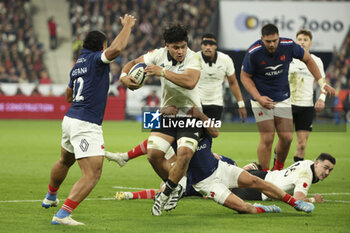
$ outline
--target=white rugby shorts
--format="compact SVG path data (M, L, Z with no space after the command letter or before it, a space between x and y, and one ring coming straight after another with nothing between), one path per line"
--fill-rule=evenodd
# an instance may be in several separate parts
M287 99L276 103L274 109L268 109L261 106L259 102L251 100L251 104L252 110L254 114L256 122L259 122L267 120L273 120L275 116L277 117L290 119L294 118L292 116L291 102L290 98Z
M76 159L95 156L104 156L104 143L102 127L96 124L85 121L64 116L62 123L62 135L61 146L70 153L74 153Z
M242 171L245 171L241 168L222 161L219 161L218 167L212 175L201 181L193 185L194 189L202 194L212 198L217 202L222 205L231 193L230 188L238 188L238 179Z

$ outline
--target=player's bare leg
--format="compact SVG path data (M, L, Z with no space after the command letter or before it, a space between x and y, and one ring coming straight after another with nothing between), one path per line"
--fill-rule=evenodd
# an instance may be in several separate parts
M257 124L260 134L260 139L257 151L259 164L260 164L263 170L268 170L270 166L271 152L275 133L275 129L274 120L267 120L265 121L257 122Z
M270 206L266 206L260 205L255 206L249 203L245 202L237 196L231 193L230 193L223 204L224 206L237 211L240 213L256 214L258 213L271 212L269 213L277 212L275 213L282 212L280 208L274 205Z
M148 138L147 153L147 158L150 163L155 171L161 178L164 182L168 177L170 168L170 165L165 158L165 154L168 149L169 149L171 144L174 140L175 139L171 136L156 132L151 132L149 140ZM157 145L153 145L158 143L153 141L155 140L150 140L151 136L159 137L163 140L169 144L166 148L162 148L166 146L164 145L165 146Z
M51 170L50 181L50 185L53 187L59 187L62 183L66 177L68 173L70 167L74 164L76 160L75 159L74 154L67 151L62 147L61 148L61 156L59 160L54 164Z
M148 160L152 166L155 172L159 175L161 179L165 181L168 177L170 168L170 164L169 163L165 158L165 153L162 151L154 149L149 149L148 152L148 156L147 158Z
M79 159L78 162L82 173L82 177L74 184L67 198L61 208L54 216L52 220L52 224L82 225L84 224L76 221L71 218L71 214L74 209L84 200L95 186L99 179L102 172L102 168L104 156L102 154L101 156L87 157Z
M42 206L46 208L52 207L56 207L59 203L59 201L57 198L57 192L60 186L66 177L68 173L70 167L74 164L75 160L74 154L67 151L62 147L61 148L61 156L59 160L54 164L51 170L50 180L49 185L48 191L45 198L42 203Z
M176 161L176 162L169 172L169 179L175 183L178 184L178 183L182 178L185 174L187 170L191 159L194 153L190 148L184 147L179 147L178 150Z
M284 163L289 152L290 147L293 137L293 123L292 119L283 118L277 117L275 117L276 130L278 135L278 141L276 145L276 160L274 166L274 170L282 170L284 166Z
M82 177L75 183L70 191L68 198L73 201L79 202L83 201L92 190L95 186L100 178L102 172L103 162L104 157L102 154L101 156L97 156L84 158L78 160L78 163L81 169L82 173Z
M296 133L297 138L296 147L295 158L296 156L299 160L303 160L305 157L305 153L307 142L310 132L306 130L298 130Z

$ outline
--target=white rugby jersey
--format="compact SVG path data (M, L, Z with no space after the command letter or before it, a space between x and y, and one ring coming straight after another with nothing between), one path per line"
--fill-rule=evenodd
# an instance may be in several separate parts
M179 112L177 116L186 115L187 111L194 106L201 107L200 99L198 89L198 84L194 89L190 90L179 86L175 84L163 77L160 77L162 89L161 107L169 106L173 105L179 108ZM147 65L151 64L160 66L164 67L168 70L178 74L184 73L185 69L193 69L200 70L201 66L200 59L198 55L188 48L186 54L185 59L181 63L179 62L175 65L173 65L173 61L168 53L168 49L165 47L151 51L144 55L144 60Z
M291 96L291 101L293 105L302 106L313 106L313 91L314 77L308 69L305 63L298 59L294 59L290 64L289 73L289 77ZM325 77L325 74L323 64L320 58L312 54L310 55L316 63L321 73L321 77Z
M202 55L201 51L196 53L201 57L201 63L202 67L200 79L198 85L202 105L216 105L223 106L223 87L222 85L224 81L226 76L232 76L235 72L234 64L231 58L227 55L221 52L217 52L216 62L210 63L206 63Z
M308 191L313 180L313 172L310 166L315 163L310 160L303 160L305 161L300 161L293 164L289 167L285 169L278 171L269 171L265 177L265 181L269 181L284 191L291 195L298 191L303 193L303 194L307 195ZM262 200L270 199L262 193Z

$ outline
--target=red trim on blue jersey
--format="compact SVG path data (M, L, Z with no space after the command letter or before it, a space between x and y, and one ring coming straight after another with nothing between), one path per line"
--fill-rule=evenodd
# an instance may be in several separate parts
M256 50L257 49L262 47L262 45L260 44L258 44L254 46L249 49L248 52L250 53Z
M280 43L283 44L289 44L293 43L293 40L289 39L280 39Z

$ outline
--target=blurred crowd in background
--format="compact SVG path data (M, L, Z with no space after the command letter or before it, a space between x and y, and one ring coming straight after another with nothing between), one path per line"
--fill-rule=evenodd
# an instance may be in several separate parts
M140 0L96 1L72 0L70 3L70 20L72 27L72 32L75 39L74 44L74 60L78 57L84 36L89 30L100 30L106 33L109 43L112 41L121 29L120 17L127 13L137 16L137 22L127 49L123 53L111 66L111 71L114 81L118 80L121 68L127 62L145 53L150 50L164 46L162 39L163 29L172 22L180 22L188 27L189 37L189 45L192 50L196 51L200 50L201 36L209 24L211 17L217 6L217 0L196 0L182 1L176 0L172 1L164 0L144 1ZM154 78L147 79L147 84L160 84L158 79Z
M0 82L15 83L51 83L44 61L44 48L38 41L33 26L29 1L0 1Z

